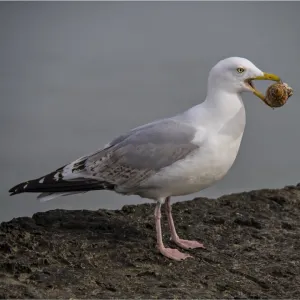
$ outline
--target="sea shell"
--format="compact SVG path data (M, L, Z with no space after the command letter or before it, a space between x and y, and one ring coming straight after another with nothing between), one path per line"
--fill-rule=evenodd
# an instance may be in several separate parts
M284 105L287 101L289 97L293 96L293 89L285 83L275 83L268 87L268 88L265 95L265 101L269 106L274 107L280 107Z

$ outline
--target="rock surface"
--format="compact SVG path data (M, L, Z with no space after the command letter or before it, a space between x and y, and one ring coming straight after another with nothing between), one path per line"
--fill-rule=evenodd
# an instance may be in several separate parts
M134 206L124 206L121 210L75 211L56 210L34 214L32 218L26 217L13 219L0 225L0 298L149 298L239 298L255 298L300 299L300 186L291 186L276 190L262 190L224 196L217 199L198 198L191 201L173 203L173 213L179 235L183 238L196 239L204 243L207 249L197 249L189 251L195 258L180 262L171 261L159 254L155 247L155 233L153 216L154 203ZM163 211L163 229L166 244L175 247L169 240L166 218Z

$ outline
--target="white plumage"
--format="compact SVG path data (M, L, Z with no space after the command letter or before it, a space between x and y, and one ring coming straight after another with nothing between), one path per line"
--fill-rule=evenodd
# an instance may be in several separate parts
M19 184L9 191L13 194L28 192L42 192L38 199L45 201L58 197L95 190L108 189L126 195L132 194L158 201L155 213L156 219L157 241L160 252L170 258L178 260L186 258L190 256L175 249L165 248L163 244L160 226L160 208L165 199L172 239L176 244L185 249L204 246L196 241L189 241L181 240L177 235L171 213L170 197L189 194L202 190L224 177L235 161L242 139L246 122L245 111L241 96L242 92L255 91L250 79L261 78L269 79L266 75L247 59L236 57L231 57L216 64L209 73L206 98L203 102L175 116L150 123L136 128L114 140L103 148L89 155L84 156L71 163L66 165L51 173L37 179ZM278 78L271 74L273 78Z

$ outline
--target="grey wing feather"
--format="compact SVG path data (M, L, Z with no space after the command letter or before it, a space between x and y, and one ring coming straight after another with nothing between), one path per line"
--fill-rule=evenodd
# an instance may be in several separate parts
M157 173L162 169L173 164L177 161L182 159L199 147L192 142L195 136L196 131L194 127L173 119L168 119L148 124L134 129L128 133L117 138L104 148L90 155L84 156L42 177L21 183L8 190L13 195L25 192L37 192L42 193L39 197L40 201L45 201L53 199L57 197L86 192L92 190L99 190L104 189L113 190L125 194L136 193L146 179Z
M76 161L72 166L72 176L76 181L76 177L80 178L84 177L95 178L111 183L117 186L122 186L129 188L136 186L145 179L156 173L163 168L171 165L175 162L185 157L199 147L192 143L196 130L188 124L181 123L172 119L168 119L161 121L148 124L132 130L127 134L121 136L115 139L105 148L93 154Z

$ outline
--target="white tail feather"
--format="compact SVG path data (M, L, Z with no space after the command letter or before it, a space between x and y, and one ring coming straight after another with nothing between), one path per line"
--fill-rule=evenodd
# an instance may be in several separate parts
M53 193L44 193L40 194L37 198L40 202L45 202L62 196L66 196L76 194L81 194L86 192L82 192L78 191L80 192L69 192Z

